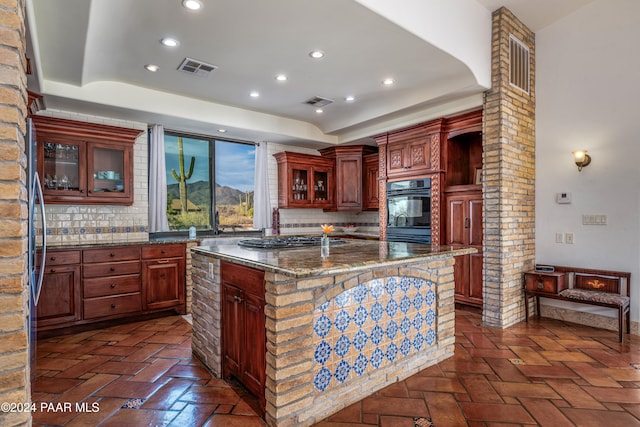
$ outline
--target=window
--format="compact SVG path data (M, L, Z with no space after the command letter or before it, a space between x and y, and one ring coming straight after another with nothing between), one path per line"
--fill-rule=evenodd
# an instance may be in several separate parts
M200 136L181 134L165 131L165 153L167 192L167 214L170 231L184 231L194 224L199 231L220 230L226 232L253 229L253 209L255 148L253 144L221 140Z

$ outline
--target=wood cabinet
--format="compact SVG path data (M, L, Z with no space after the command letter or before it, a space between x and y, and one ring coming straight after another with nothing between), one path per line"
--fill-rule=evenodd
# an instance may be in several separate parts
M106 204L129 205L133 204L133 145L141 130L38 116L33 116L38 150L37 157L38 172L42 178L45 203L84 204Z
M456 302L474 306L482 307L483 278L482 274L483 266L483 256L482 249L483 235L482 218L483 210L482 193L472 192L474 193L450 194L446 196L447 215L446 220L446 245L462 245L476 248L478 253L465 255L456 257L456 262L454 268L455 290L455 298Z
M343 211L353 211L358 212L363 210L364 199L363 195L364 179L364 156L378 151L375 147L360 145L355 146L348 146L332 147L320 150L321 155L326 158L331 159L335 162L335 205L330 208L330 210Z
M528 291L540 292L542 293L557 294L563 290L567 289L568 283L567 274L563 272L549 272L529 271L524 274L525 288Z
M161 309L169 307L184 306L185 300L185 244L174 244L170 245L159 245L142 247L142 287L144 291L143 308L147 310ZM185 310L181 309L183 315Z
M364 164L363 181L363 201L362 210L368 211L377 210L379 209L379 160L378 153L370 154L363 157Z
M221 327L222 335L222 365L223 375L226 379L232 376L239 380L246 388L258 398L263 410L266 404L265 393L266 361L266 335L264 305L264 271L222 261L221 266L221 287L222 297Z
M174 310L181 314L185 313L186 256L184 244L135 244L131 245L102 247L73 250L48 248L44 283L37 309L37 325L39 330L48 330L120 318L130 317L162 311Z
M414 178L439 170L439 156L432 156L432 153L438 153L442 120L436 120L415 127L392 132L376 137L377 145L384 145L386 154L386 175L388 179L399 178Z
M282 152L274 155L278 165L278 208L331 208L334 204L334 161L318 156L289 152Z
M41 293L36 313L39 327L54 327L58 325L80 320L82 316L81 303L81 252L77 250L64 250L62 251L48 251L46 260ZM35 258L40 259L39 253Z

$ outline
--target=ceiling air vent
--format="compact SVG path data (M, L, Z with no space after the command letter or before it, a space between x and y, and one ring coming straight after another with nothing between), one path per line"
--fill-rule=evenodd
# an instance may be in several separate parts
M511 34L509 46L510 50L509 65L509 80L510 84L520 89L528 94L530 89L530 52L528 47L521 41L516 38Z
M304 103L318 108L323 107L330 104L334 102L334 101L329 99L317 96L316 96L304 101Z
M178 68L178 70L201 77L207 77L213 71L217 69L217 67L213 65L204 62L189 58L185 58Z

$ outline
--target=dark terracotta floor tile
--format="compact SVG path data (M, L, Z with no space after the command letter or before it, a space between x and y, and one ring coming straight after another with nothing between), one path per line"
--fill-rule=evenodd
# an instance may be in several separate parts
M113 382L95 393L96 396L113 397L125 398L129 399L134 398L138 398L145 399L157 391L164 384L154 383L131 382L119 380Z
M424 397L431 418L435 426L459 427L467 426L467 421L460 408L459 404L451 394L447 393L425 392Z
M415 425L412 417L385 416L380 416L380 427L414 427Z
M93 399L99 406L97 412L85 412L80 414L71 420L66 426L69 427L78 427L97 426L106 419L107 419L120 409L122 405L126 402L126 399L108 398L103 398L99 399Z
M526 376L533 380L535 378L562 378L575 379L580 378L576 372L561 364L545 366L528 365L517 365L518 369Z
M420 399L394 398L389 397L367 397L362 402L362 413L374 413L382 415L399 415L420 417L421 416L428 416L429 414L424 401Z
M546 384L515 383L509 382L492 382L491 384L498 394L502 396L525 397L552 399L559 399L560 397L551 387Z
M533 335L533 336L528 337L533 341L543 350L549 351L553 351L555 350L560 351L564 351L567 349L559 341L548 336Z
M180 399L184 401L191 402L205 403L226 404L235 405L239 402L240 397L236 391L231 388L211 387L193 386L182 395Z
M114 358L114 356L93 355L88 358L84 359L77 364L61 372L56 375L57 378L79 378L88 372L90 372L96 367Z
M577 408L592 409L598 409L600 410L605 409L603 405L597 401L590 395L572 381L568 380L557 380L551 379L546 382L567 402L573 407Z
M129 362L143 362L157 353L166 347L164 344L147 344L142 347L138 348L134 347L129 349L131 350L122 361Z
M460 375L460 380L467 391L471 401L477 402L496 403L504 403L500 396L483 375L474 375L466 374L464 375Z
M143 403L143 407L151 409L166 409L171 408L187 389L193 385L193 382L189 380L173 378L168 381L150 397Z
M83 382L82 380L78 379L68 379L52 377L38 377L33 385L33 391L41 393L49 393L60 394Z
M527 382L528 380L526 376L509 360L500 358L498 359L490 358L486 358L485 360L496 374L502 381Z
M587 363L571 362L566 362L565 365L578 374L591 385L599 387L621 387L621 385L608 376L603 374L600 370Z
M542 427L573 427L573 423L569 419L565 417L563 413L547 399L533 398L524 397L519 400L534 418L538 425Z
M576 425L582 427L622 426L627 427L635 427L640 426L640 420L625 412L602 411L587 409L564 408L560 410Z
M524 408L520 405L498 404L477 403L469 402L461 402L460 406L465 417L470 420L484 421L505 422L527 424L535 424L535 422Z
M145 409L121 409L103 423L100 427L112 427L135 426L167 426L178 414L178 412L172 411L165 411Z
M185 340L185 337L181 335L169 335L162 333L157 333L148 337L143 341L150 343L176 344L179 344Z
M211 376L205 368L198 364L199 365L175 365L167 371L166 376L188 378L210 378Z
M465 389L457 378L455 379L435 377L414 376L409 378L405 381L409 390L445 392L455 393L454 392L466 393Z
M237 416L222 414L216 414L208 420L202 427L261 427L265 426L264 421L258 417L244 416Z
M188 403L172 421L168 427L202 426L213 414L218 405L212 404L198 404Z
M106 374L97 374L67 392L60 395L59 400L61 402L79 402L90 396L96 396L96 393L104 387L118 379L118 375Z
M611 402L640 405L640 389L615 388L603 387L594 387L586 386L582 388L588 393L597 400L601 402Z
M102 373L114 374L129 375L134 375L151 365L147 363L126 362L114 361L109 361L92 369L93 372Z
M152 363L146 365L144 369L140 371L131 378L130 381L153 382L163 375L177 363L178 363L178 359L157 359Z
M37 359L37 365L39 369L63 371L72 367L80 363L81 361L77 359L72 359L57 357L46 357Z

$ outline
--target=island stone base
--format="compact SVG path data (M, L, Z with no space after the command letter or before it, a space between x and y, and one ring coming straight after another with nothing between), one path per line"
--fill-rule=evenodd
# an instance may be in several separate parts
M437 255L427 259L405 261L333 275L322 275L301 278L265 271L267 352L266 357L266 397L265 420L268 426L287 427L309 426L388 385L408 377L453 355L454 349L454 299L453 256ZM192 262L193 294L193 352L216 375L221 376L220 335L220 259L200 253L194 253Z

